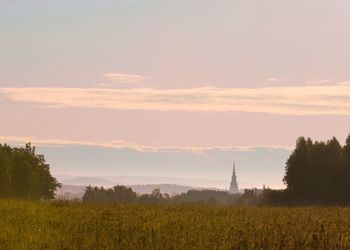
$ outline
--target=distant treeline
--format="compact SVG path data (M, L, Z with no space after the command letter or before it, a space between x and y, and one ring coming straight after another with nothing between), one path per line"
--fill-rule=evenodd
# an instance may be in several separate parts
M83 197L83 202L98 203L119 203L152 204L172 204L193 203L216 204L235 204L239 199L241 195L237 194L230 194L224 191L208 190L191 190L186 193L181 194L170 197L167 193L162 194L159 189L154 189L151 194L145 194L139 195L130 188L123 186L117 186L108 189L88 186L86 190Z
M54 193L59 184L55 178L50 175L49 166L45 161L44 156L36 154L35 149L31 144L26 144L25 147L15 148L5 145L0 144L0 198L7 198L38 199L54 199Z

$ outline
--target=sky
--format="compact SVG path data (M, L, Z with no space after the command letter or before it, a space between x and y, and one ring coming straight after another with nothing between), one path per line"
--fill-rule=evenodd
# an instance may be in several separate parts
M225 189L229 186L233 160L236 161L238 184L242 187L260 187L264 184L271 187L282 188L285 163L299 136L311 137L315 140L326 140L336 136L342 144L350 131L350 78L348 64L350 56L350 17L348 13L350 2L345 0L312 0L308 1L250 0L185 0L170 1L158 0L78 0L72 1L0 0L0 141L18 145L30 141L45 155L55 176L147 176L214 180L221 180Z

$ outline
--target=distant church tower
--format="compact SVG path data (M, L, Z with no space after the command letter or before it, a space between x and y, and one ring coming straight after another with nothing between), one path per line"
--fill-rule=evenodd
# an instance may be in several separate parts
M235 161L233 164L233 170L231 182L229 192L232 193L238 193L238 187L236 174L235 167Z

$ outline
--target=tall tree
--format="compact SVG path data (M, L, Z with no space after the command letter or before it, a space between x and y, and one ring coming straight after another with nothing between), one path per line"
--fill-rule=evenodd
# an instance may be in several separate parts
M312 166L310 160L311 149L313 144L311 139L309 137L307 140L303 137L299 137L297 141L295 149L289 158L286 164L285 172L284 181L287 186L288 191L297 195L307 192L306 193L312 192L309 190L310 182L309 176L312 171Z
M14 148L4 145L5 146L0 145L0 197L22 198L27 199L50 199L54 198L54 192L60 185L54 177L50 174L49 165L46 163L43 155L37 155L36 152L35 147L28 143L22 148Z
M314 142L309 138L300 137L297 141L296 147L286 163L286 172L284 177L284 181L287 186L287 194L292 198L299 202L316 203L337 203L350 202L350 135L343 148L335 137L325 142Z
M0 144L0 198L9 197L10 195L11 190L10 185L11 185L10 181L11 161L11 148L6 145L4 145L4 146Z

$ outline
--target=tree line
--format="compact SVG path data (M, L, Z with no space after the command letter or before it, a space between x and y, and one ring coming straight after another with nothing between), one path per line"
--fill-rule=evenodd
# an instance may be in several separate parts
M325 142L321 141L314 141L310 138L301 137L297 140L295 148L286 163L285 170L285 175L283 180L286 185L286 190L274 190L266 189L264 192L264 202L271 204L285 204L289 205L308 204L350 204L350 133L343 147L335 137Z
M118 185L112 188L96 187L88 186L83 196L83 202L90 203L112 203L116 204L120 203L133 204L190 204L194 203L197 204L240 205L260 205L259 201L261 200L261 190L255 189L245 189L243 193L232 194L226 191L212 190L190 190L185 193L179 194L174 196L170 196L166 193L162 194L158 188L154 189L151 194L145 194L139 195L130 188Z
M158 188L154 189L151 194L145 194L139 195L130 188L123 186L118 185L112 188L94 187L88 186L83 196L83 202L96 203L117 203L140 204L176 204L191 203L214 204L232 204L236 203L240 195L236 194L230 194L226 191L208 190L190 190L186 193L181 194L170 197L167 193L163 194Z
M49 164L47 164L43 155L36 154L36 148L29 143L22 147L15 147L13 148L8 145L4 145L0 144L0 198L40 199L53 199L54 197L55 191L60 185L54 177L50 173Z

